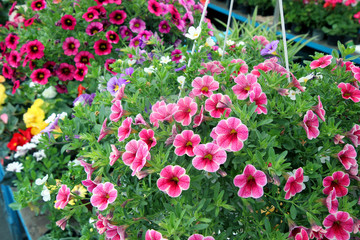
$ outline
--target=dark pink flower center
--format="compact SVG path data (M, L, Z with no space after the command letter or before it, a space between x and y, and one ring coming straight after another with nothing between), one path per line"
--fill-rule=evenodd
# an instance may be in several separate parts
M121 14L117 14L115 17L116 19L121 20L122 19L122 15Z
M72 43L69 44L69 49L72 49L70 50L75 49L75 45Z
M349 93L345 93L344 96L347 97L351 96L351 94Z
M42 6L43 5L39 2L35 4L37 5L36 6L37 8L41 8Z
M88 18L93 18L95 16L91 13L89 13L88 16Z

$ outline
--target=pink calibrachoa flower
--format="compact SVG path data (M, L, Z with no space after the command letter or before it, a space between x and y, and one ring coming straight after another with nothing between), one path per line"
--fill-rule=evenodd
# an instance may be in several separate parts
M130 134L132 129L131 127L132 121L133 121L131 117L127 117L122 123L118 130L118 141L120 142L129 137Z
M343 99L350 99L356 103L360 101L360 90L349 83L345 83L341 82L343 83L338 84L338 88L342 89L341 90L342 95Z
M60 209L64 209L64 208L68 203L70 199L70 187L69 189L66 185L62 185L60 188L56 197L55 208Z
M135 141L137 140L132 140L126 144L125 148L126 152L122 154L122 159L125 164L125 165L130 166L131 170L133 170L132 175L133 176L144 167L145 164L147 159L150 159L150 153L148 149L148 145L143 141L141 140Z
M293 173L290 173L290 177L288 178L284 188L285 193L286 191L285 199L289 199L296 194L300 192L306 188L304 182L308 181L308 176L303 176L304 172L302 168L301 167L296 170L293 171Z
M347 240L350 239L350 234L353 230L353 220L347 212L340 211L336 213L328 215L325 219L324 218L323 225L325 226L327 233L326 231L325 237L329 239Z
M264 106L267 105L267 98L265 93L263 92L262 91L261 87L257 86L249 93L249 98L251 103L254 102L256 103L257 107L255 111L258 114L267 114L267 108Z
M110 153L109 160L110 160L109 165L112 166L113 166L116 161L121 157L121 152L117 149L115 145L111 144L111 146L112 152Z
M98 220L97 222L96 220L95 226L99 234L102 234L107 230L110 223L109 222L112 218L111 214L108 214L105 218L102 214L98 213L97 212Z
M160 33L164 33L166 34L170 32L171 28L167 21L165 20L164 20L160 22L158 28L158 29Z
M218 124L214 129L216 136L214 139L219 146L228 151L234 152L239 151L243 148L243 142L248 139L248 128L243 124L242 123L240 119L233 117L231 117L225 120L221 120Z
M86 65L81 63L76 63L76 69L74 73L74 79L78 81L83 81L85 77L88 72L88 69Z
M344 141L342 140L345 136L338 134L337 133L334 137L334 144L337 144L335 145L340 144L344 144Z
M172 56L171 60L177 63L179 63L179 62L182 58L182 53L180 49L176 49L172 51L171 54L171 58Z
M261 171L256 169L253 165L249 164L245 167L243 174L238 175L234 178L234 182L233 180L235 186L239 187L238 196L244 198L252 197L253 198L259 198L263 196L263 188L267 183L267 179L265 173Z
M201 144L197 146L193 149L194 154L196 155L192 161L193 166L197 169L200 170L204 170L208 172L215 172L220 168L220 164L222 164L226 162L227 156L226 152L219 147L218 145L212 143L209 143L205 144Z
M91 65L90 62L91 57L93 59L94 59L94 55L87 51L82 51L78 53L77 53L75 57L74 58L75 63L80 63L88 65Z
M100 132L97 142L98 142L102 139L108 134L110 133L110 129L107 128L107 118L106 118L103 123Z
M49 70L45 68L41 68L41 69L34 70L30 76L33 82L38 83L42 85L44 85L48 82L48 78L52 75L51 74Z
M127 235L125 231L125 227L123 226L116 226L109 223L106 232L106 239L109 240L125 240L127 237Z
M139 133L140 140L144 141L147 145L149 150L157 144L156 138L154 136L154 131L151 129L142 129Z
M84 170L87 175L87 180L91 179L91 176L95 169L95 168L92 167L92 164L88 163L83 160L80 160L80 165L84 167Z
M33 11L39 11L45 8L46 7L46 3L45 0L36 0L31 2L31 7Z
M167 104L163 101L159 102L158 100L152 107L152 112L150 115L150 121L154 126L159 127L159 125L158 121L164 122L162 121L167 121L171 122L173 120L172 118L173 114L177 111L178 107L175 103Z
M5 43L6 47L12 49L12 50L16 50L20 38L16 35L12 33L10 33L10 35L9 33L5 39Z
M310 239L316 238L317 239L323 239L324 234L325 236L326 231L327 230L325 230L320 226L316 225L312 225L311 230L310 228L310 233L309 235Z
M121 26L119 29L119 33L121 37L122 38L128 41L128 40L132 39L133 35L129 28L126 26Z
M148 3L148 10L152 13L157 16L159 16L163 13L163 9L161 7L160 3L156 2L158 1L153 0L149 0Z
M190 183L190 178L186 173L185 169L177 165L176 166L168 165L162 169L160 173L160 177L157 181L157 185L159 189L160 190L166 193L171 197L176 197L180 196L181 192L185 190L189 189Z
M178 133L177 130L176 124L173 124L172 127L172 132L171 136L168 137L165 142L165 146L167 146L173 144L175 138Z
M212 94L209 99L208 98L205 102L205 110L209 112L211 117L216 118L220 118L225 112L225 118L229 117L231 111L230 107L232 103L231 102L230 98L226 95L223 95L220 93L216 94Z
M259 41L257 42L261 43L261 45L265 46L270 43L266 38L267 37L261 36L255 36L251 39L254 41Z
M58 77L60 81L69 81L73 79L74 78L74 74L76 70L74 66L67 63L61 63L56 71L57 77Z
M309 240L309 237L307 233L304 229L301 229L300 232L295 235L294 240Z
M183 97L185 98L180 98L177 103L178 109L174 114L174 117L175 121L180 123L184 126L188 126L191 122L191 118L196 114L197 110L197 104L192 98L188 97Z
M356 148L360 143L360 126L357 124L355 124L352 129L348 132L346 134L347 137L350 138L350 139Z
M256 87L260 87L260 84L257 83L257 78L255 75L251 74L246 75L240 74L234 80L235 83L237 83L236 85L232 87L232 90L239 100L245 100L249 95L252 90Z
M331 55L327 55L311 62L310 67L311 69L315 69L321 67L319 68L324 68L331 64L331 61L333 57Z
M123 24L127 16L126 12L122 10L117 10L113 11L113 12L109 14L109 21L113 24L119 25Z
M99 12L93 9L88 9L88 11L82 15L82 18L86 19L85 20L85 21L90 22L95 19L98 19L99 17Z
M92 193L94 188L101 182L96 179L93 181L90 179L86 179L88 180L83 180L82 183L87 189L88 191Z
M134 123L132 124L137 125L141 125L148 126L147 122L146 122L143 117L140 113L138 114L137 114L134 120Z
M360 67L354 66L356 65L351 65L350 67L352 74L356 80L360 82Z
M118 43L120 39L117 33L113 31L110 31L106 32L106 37L108 42L111 43L117 44Z
M116 100L111 107L111 112L110 117L109 117L111 121L115 122L119 121L122 116L124 111L121 104L121 100Z
M290 231L289 229L289 234L288 238L290 239L295 238L295 236L299 234L303 229L306 232L310 231L309 230L303 226L298 226L293 222L289 224L290 226L289 225Z
M64 54L68 56L75 55L78 53L78 48L80 47L80 43L78 39L76 39L73 37L67 37L63 43L62 47L64 51Z
M199 72L201 74L206 74L209 70L212 76L216 73L217 74L218 74L222 73L225 69L221 64L219 61L212 61L214 62L202 63L201 62L201 66L205 67L205 69L200 69Z
M34 41L31 41L26 44L26 48L27 56L29 59L41 59L43 56L44 58L44 51L45 47L44 46L41 42L37 40L32 40Z
M244 60L240 59L234 59L230 61L232 62L230 63L236 63L240 66L238 70L233 72L233 73L229 76L233 79L237 77L238 75L242 74L246 74L248 71L248 66Z
M326 207L327 207L330 214L335 214L338 210L338 205L339 205L338 201L336 197L336 193L335 190L331 190L329 194L325 200Z
M333 189L336 196L337 197L342 197L347 195L348 191L347 187L351 184L350 183L349 175L341 171L337 171L332 174L332 176L328 176L323 179L323 184L324 188L323 193L327 195L329 195L332 190L333 192Z
M265 63L261 63L256 66L254 66L252 72L251 70L251 74L255 75L256 77L260 77L261 73L257 70L261 70L265 72L265 73L271 70L270 67L266 66Z
M350 144L346 144L342 150L337 155L339 160L343 165L346 170L349 170L351 167L352 166L356 165L357 161L356 160L357 154L354 147Z
M206 118L208 117L204 116L203 111L204 111L204 107L202 104L200 111L200 113L194 117L194 123L193 128L195 128L199 126L202 122L206 120Z
M312 110L308 110L304 117L302 125L306 132L308 139L310 139L310 140L318 137L319 133L320 133L318 128L319 126L319 122L317 117Z
M100 55L107 55L111 53L112 47L111 43L105 40L101 39L94 43L94 46L95 54Z
M152 229L151 230L147 230L145 237L145 240L166 240L163 238L161 233L156 231Z
M113 184L109 182L105 182L107 183L101 183L94 188L92 193L93 193L92 197L90 199L91 204L95 207L96 207L101 211L105 210L108 206L108 204L112 203L116 200L117 196L117 190L115 189Z
M71 15L63 15L65 16L61 17L61 20L60 20L62 28L65 30L74 30L75 27L77 22L76 18L75 18Z
M129 25L130 30L135 33L138 33L146 29L146 25L144 21L138 18L134 18L130 20Z
M12 50L8 56L6 56L6 60L7 59L9 65L12 67L17 68L20 66L21 62L21 58L20 53L15 50L13 50L13 52Z
M195 96L199 96L203 95L207 97L210 97L213 93L213 91L215 91L219 88L219 84L216 80L215 82L214 78L211 76L206 75L202 77L197 77L193 80L192 85L193 89L192 92Z
M215 240L213 237L209 236L204 237L203 235L199 234L195 234L191 235L188 239L189 240Z
M193 149L200 143L201 139L199 135L190 130L185 130L179 134L176 135L173 144L175 147L175 154L179 156L186 154L189 156L194 156L194 154Z
M322 121L325 122L325 115L326 113L323 107L322 103L320 99L320 97L318 94L318 105L312 107L312 110L316 111L315 112Z

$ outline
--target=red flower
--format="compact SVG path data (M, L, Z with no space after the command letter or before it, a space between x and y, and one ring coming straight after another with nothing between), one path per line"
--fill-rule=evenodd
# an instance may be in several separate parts
M107 55L111 53L112 47L112 46L108 41L100 39L94 43L94 46L95 54L100 55Z
M31 7L33 11L39 11L45 8L46 7L46 3L45 0L36 0L31 3Z
M72 80L74 77L75 67L72 65L65 63L61 63L59 67L56 72L57 76L58 76L59 80L63 81Z
M87 51L82 51L78 53L77 53L74 59L75 63L82 63L87 65L91 65L90 62L90 58L94 59L94 55Z
M351 184L350 183L349 175L341 171L336 171L338 172L334 172L332 176L328 176L323 179L323 186L325 187L323 191L324 194L329 195L332 190L336 191L334 192L336 196L337 197L342 197L346 195L347 195L348 191L347 187Z
M109 14L110 22L113 24L119 25L123 24L127 16L126 12L122 10L116 10Z
M64 54L68 56L75 55L78 53L78 48L80 47L80 43L78 39L76 39L73 37L67 37L63 43L62 47L64 51Z
M16 49L19 42L19 37L16 35L12 33L10 33L10 35L9 33L5 39L5 43L6 47L14 50Z
M350 144L346 144L343 149L343 150L338 153L338 158L339 160L343 165L346 170L348 170L352 167L350 166L355 166L357 163L356 159L357 155L357 154L354 147Z
M340 88L342 93L342 97L345 99L350 99L355 102L359 102L360 100L360 90L355 87L349 83L343 83L343 82L338 85L338 88Z
M74 29L76 25L76 18L75 18L71 15L65 15L61 18L60 22L61 20L61 25L64 30L74 30Z
M17 147L18 146L22 146L30 141L32 137L31 132L31 128L29 128L24 131L20 129L17 130L21 133L14 133L11 139L7 145L8 148L12 151L16 151Z
M31 78L33 82L38 83L42 85L43 85L47 84L48 80L48 79L51 75L51 73L48 69L44 68L40 68L42 69L38 69L34 71L33 71L30 77Z
M327 231L325 235L326 238L331 239L347 240L350 239L350 234L353 230L353 220L350 216L349 213L340 211L336 213L328 215L324 220L323 223Z
M108 41L108 42L112 43L116 43L115 44L119 42L120 39L119 38L118 34L115 34L117 33L113 31L109 31L106 33L106 37Z
M77 90L78 90L78 97L83 94L86 89L87 88L83 87L80 83Z
M44 56L44 52L43 52L45 47L44 46L40 41L36 40L32 41L31 41L26 44L26 48L27 56L29 59L40 59Z

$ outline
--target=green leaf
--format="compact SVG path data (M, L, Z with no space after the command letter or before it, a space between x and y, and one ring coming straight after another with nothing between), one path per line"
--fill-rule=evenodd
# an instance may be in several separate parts
M266 231L270 233L271 231L271 225L268 219L269 218L265 218L265 221L264 222Z
M14 203L10 203L9 206L15 211L22 209L22 205L21 204L17 202L12 202Z
M292 219L295 220L297 215L297 211L295 206L293 204L290 209L290 214Z
M194 226L190 229L195 230L201 230L205 229L210 225L208 224L198 224Z

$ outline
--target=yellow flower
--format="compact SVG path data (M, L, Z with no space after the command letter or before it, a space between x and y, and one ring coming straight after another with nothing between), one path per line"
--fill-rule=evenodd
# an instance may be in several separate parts
M5 80L4 76L0 75L0 83L5 82Z
M27 128L31 127L35 127L42 123L43 126L42 122L44 122L45 114L45 112L39 107L45 102L41 99L37 99L34 103L30 108L28 108L27 112L23 115L23 119L25 123Z
M78 185L77 185L73 188L71 192L75 195L78 196L85 198L83 197L85 197L87 192L86 188L85 188L80 184ZM69 202L70 205L75 205L75 203L76 199L71 199Z
M36 99L33 104L32 106L37 107L41 107L44 103L44 101L43 100L39 98L40 99Z
M6 89L3 84L0 84L0 108L1 110L1 105L4 104L5 100L6 100L7 96L5 92Z
M38 134L48 126L48 123L47 123L43 121L44 122L37 123L33 123L31 127L31 133L32 135L36 135Z

